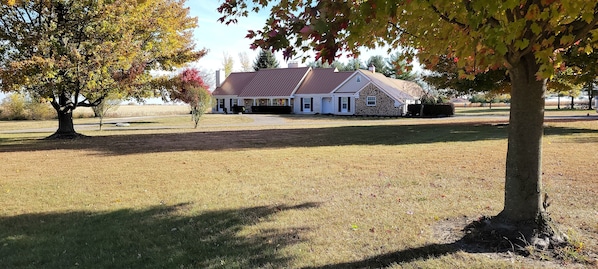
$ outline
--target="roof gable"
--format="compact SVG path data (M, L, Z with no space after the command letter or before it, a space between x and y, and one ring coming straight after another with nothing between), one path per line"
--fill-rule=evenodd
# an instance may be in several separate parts
M239 97L277 97L292 96L306 76L310 68L308 67L303 67L299 68L289 68L267 69L261 69L257 71L255 76L243 89L239 95Z
M349 73L351 74L332 91L334 93L338 93L353 94L357 92L363 88L371 80L365 76L358 70Z
M394 99L398 101L403 101L409 99L419 99L424 93L423 89L417 83L410 81L389 78L380 73L375 73L370 71L364 70L359 70L355 72L359 72L368 78L371 82L382 90L388 95Z
M334 68L315 68L310 71L307 75L305 79L295 94L329 94L337 87L354 73L352 72L339 72Z

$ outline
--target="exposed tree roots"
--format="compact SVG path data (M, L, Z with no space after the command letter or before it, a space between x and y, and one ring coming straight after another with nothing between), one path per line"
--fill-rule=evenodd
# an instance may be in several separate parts
M526 256L540 252L546 255L558 258L561 254L562 250L571 246L566 235L559 230L547 213L543 213L533 221L509 222L499 216L493 217L483 217L467 225L464 230L465 234L462 239L465 244L477 244L490 251L501 252L510 251Z
M87 136L76 132L62 133L57 132L45 138L45 140L62 140L66 139L70 140L74 139L85 138L89 136Z

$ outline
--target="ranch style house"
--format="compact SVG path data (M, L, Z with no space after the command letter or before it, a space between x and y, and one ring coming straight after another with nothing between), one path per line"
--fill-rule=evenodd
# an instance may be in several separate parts
M255 72L242 72L232 73L225 79L221 70L216 72L216 88L212 94L216 101L213 113L244 112L244 113L319 114L373 116L401 116L407 114L407 105L418 103L420 98L424 93L423 89L415 82L389 78L380 73L376 73L375 69L346 72L340 72L333 68L318 68L289 66L289 68L261 69Z

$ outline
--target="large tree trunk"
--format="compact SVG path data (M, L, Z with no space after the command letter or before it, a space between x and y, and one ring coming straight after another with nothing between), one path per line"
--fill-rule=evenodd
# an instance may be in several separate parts
M499 248L510 249L514 247L522 251L529 251L526 247L530 245L540 249L544 249L561 245L565 242L564 236L552 222L546 210L547 204L543 197L541 163L544 114L544 95L546 88L546 80L538 80L536 76L540 66L536 62L533 54L522 57L518 63L513 63L509 71L512 85L506 166L504 209L496 217L475 222L465 229L469 231L466 237L475 240L485 242L497 242Z
M506 165L505 200L504 210L498 216L509 221L515 222L536 220L544 210L542 204L541 162L544 113L544 95L546 87L546 81L537 79L536 74L540 68L532 54L524 57L514 66L509 70L512 85L507 157Z
M560 98L561 96L559 92L557 95L557 101L558 99L557 104L557 109L560 110L561 109L560 106Z
M594 83L593 81L588 83L588 95L589 101L588 106L588 110L593 110L592 104L594 96L594 89L593 85Z
M488 222L476 223L475 226L484 241L489 237L502 241L506 238L509 243L506 247L518 246L518 249L525 251L527 245L542 249L561 245L566 242L565 237L554 224L546 211L547 203L543 195L541 174L543 125L544 119L544 95L546 88L546 80L538 80L536 76L539 67L533 55L528 55L523 57L509 69L510 78L512 83L510 117L508 136L508 147L506 161L506 168L504 208L500 214Z
M55 133L48 137L48 139L72 139L83 136L77 133L74 128L72 113L73 113L74 106L70 98L70 94L64 91L59 97L58 102L52 102L53 107L54 107L57 113L59 126Z
M58 117L58 121L59 125L56 134L67 135L77 134L76 133L74 127L72 115L72 111L68 110L66 111L57 111Z

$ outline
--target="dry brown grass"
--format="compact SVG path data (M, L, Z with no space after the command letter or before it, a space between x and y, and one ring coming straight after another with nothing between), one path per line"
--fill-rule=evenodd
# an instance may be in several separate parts
M462 107L456 106L456 115L483 116L509 116L509 107L505 106L498 106L491 109L487 107ZM586 115L594 116L598 115L595 109L591 110L583 109L564 109L566 108L559 109L555 106L547 106L545 109L545 116L549 117L566 116L588 116Z
M41 141L34 135L0 134L0 204L0 263L26 268L44 261L53 266L113 267L280 268L305 268L327 266L331 268L375 268L386 266L393 268L501 268L584 267L572 263L532 261L518 256L470 253L456 249L441 231L447 229L443 223L497 214L502 208L506 136L505 126L493 124L502 120L467 119L414 120L408 119L360 119L340 120L287 117L285 126L245 126L244 116L206 115L207 124L197 129L140 129L104 131L81 131L93 137L72 141ZM579 252L598 253L598 197L597 192L598 126L596 121L548 121L544 145L544 185L553 200L550 210L554 219L577 240L583 242ZM94 234L104 235L103 229L132 240L101 241ZM216 124L218 120L235 119L226 117L241 117L229 126ZM34 254L10 257L10 248ZM54 256L52 249L75 255ZM119 223L117 227L107 226L106 221ZM166 126L177 126L176 122L162 122ZM71 220L70 224L60 223L60 219ZM132 234L118 229L125 226ZM87 246L94 241L98 246Z
M185 114L189 114L190 110L189 106L185 104L175 105L166 104L164 105L121 105L117 106L107 111L106 118L127 117L154 116L168 115ZM93 112L91 108L79 107L74 112L74 118L82 118L93 117Z

